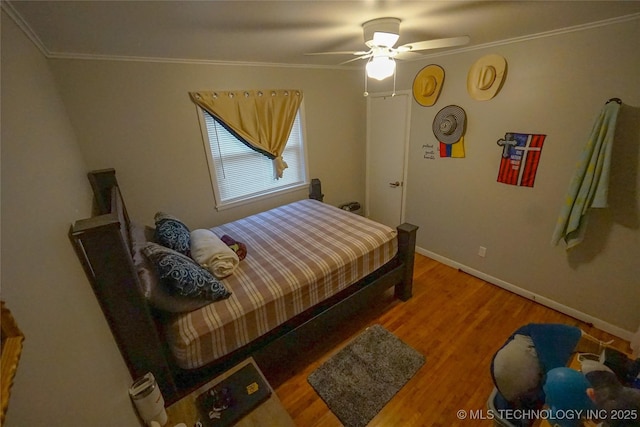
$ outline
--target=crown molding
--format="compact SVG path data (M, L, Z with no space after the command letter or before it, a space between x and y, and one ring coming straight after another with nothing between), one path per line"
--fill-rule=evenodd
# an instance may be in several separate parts
M36 47L45 57L50 58L51 53L45 45L29 25L22 17L9 0L0 0L0 9L5 12L32 42Z
M56 52L50 52L47 58L52 59L94 60L136 62L161 63L186 64L214 65L221 66L238 66L261 67L286 68L322 69L345 70L352 70L352 67L333 65L296 64L284 63L253 62L243 61L229 61L183 58L149 57L139 56L113 55L87 54Z
M568 27L524 36L523 36L472 46L458 48L444 52L424 55L420 58L412 59L408 61L416 61L431 58L444 56L496 47L505 45L518 43L576 32L622 23L634 20L640 19L640 13L636 13L619 17Z

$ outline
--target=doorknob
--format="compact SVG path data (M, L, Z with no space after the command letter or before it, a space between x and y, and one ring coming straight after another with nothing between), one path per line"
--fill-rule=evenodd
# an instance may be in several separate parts
M398 187L402 184L398 181L394 182L388 184L392 187Z

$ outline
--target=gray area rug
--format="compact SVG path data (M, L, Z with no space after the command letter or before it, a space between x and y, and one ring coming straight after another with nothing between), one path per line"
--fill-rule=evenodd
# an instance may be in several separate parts
M309 375L308 381L345 427L364 427L420 368L425 362L424 356L379 325L374 325L363 332L346 346Z

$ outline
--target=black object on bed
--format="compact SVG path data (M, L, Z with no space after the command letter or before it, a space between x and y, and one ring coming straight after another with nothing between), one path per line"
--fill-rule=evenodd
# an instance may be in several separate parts
M172 403L267 345L279 342L294 343L301 337L308 339L309 333L320 333L327 321L347 316L355 310L366 308L369 302L390 287L395 286L395 296L404 301L411 297L416 233L417 227L407 223L397 226L397 254L380 268L334 295L316 304L238 349L200 368L184 369L178 366L165 338L165 329L171 314L153 308L144 295L132 257L131 247L130 222L113 169L92 171L88 175L94 194L94 217L76 221L69 230L69 235L133 379L152 371L168 404Z

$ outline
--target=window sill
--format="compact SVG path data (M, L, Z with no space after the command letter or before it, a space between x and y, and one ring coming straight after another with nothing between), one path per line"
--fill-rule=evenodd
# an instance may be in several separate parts
M268 191L263 193L259 195L255 195L247 198L243 198L238 200L234 200L222 203L216 204L216 211L222 211L234 208L240 206L264 200L281 195L299 191L304 188L308 188L309 184L308 182L304 182L299 184L295 184L289 187L272 191Z

